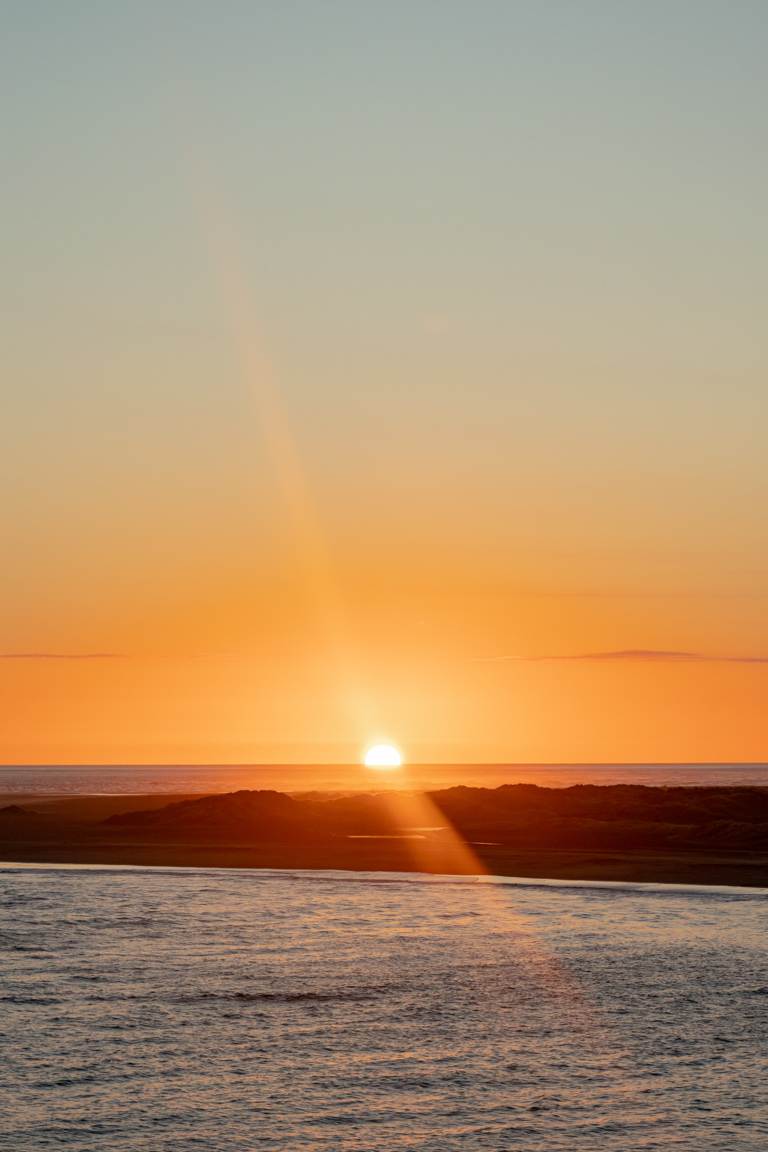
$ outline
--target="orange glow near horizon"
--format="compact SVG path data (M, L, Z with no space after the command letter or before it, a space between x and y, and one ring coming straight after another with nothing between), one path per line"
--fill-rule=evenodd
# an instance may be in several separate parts
M379 648L374 663L361 655L387 728L401 735L414 763L548 763L759 762L765 759L766 668L758 665L544 662L502 664L436 661L393 652L385 662ZM98 660L0 659L0 693L4 703L0 740L0 757L7 764L106 763L355 764L360 743L358 722L351 722L347 703L320 657L265 640L261 652L230 657L132 657Z
M210 213L210 246L241 394L240 433L247 456L228 499L212 504L205 494L185 515L144 485L118 539L110 516L81 553L56 536L57 582L48 585L46 556L38 555L19 586L0 661L3 713L0 760L9 763L349 763L370 732L397 731L418 763L758 761L768 758L765 723L768 664L749 660L768 652L768 624L762 596L735 587L726 594L702 588L700 556L673 563L665 526L657 550L634 543L625 519L609 500L598 510L558 503L558 481L546 475L537 487L514 488L505 503L468 474L448 501L433 486L429 453L381 471L360 464L358 483L341 491L309 462L307 444L293 426L275 365L260 336L259 316L236 243L223 240L225 212ZM713 553L706 580L727 586L728 564ZM689 652L689 660L665 661L666 652ZM500 529L510 515L515 533ZM254 459L266 475L253 477Z
M0 760L9 763L348 762L371 731L398 731L419 763L757 761L768 758L765 723L767 664L751 659L768 651L768 630L762 597L738 592L681 594L672 587L663 552L632 555L626 525L608 502L599 514L558 508L554 481L543 479L535 498L508 497L519 536L507 538L499 529L500 509L470 475L449 505L430 488L428 462L404 461L384 479L366 470L367 490L336 492L309 467L280 389L278 373L260 338L256 310L235 243L224 243L218 218L210 242L243 396L241 436L266 472L273 508L254 533L257 485L246 469L240 479L241 521L235 513L236 500L215 510L202 499L200 514L180 521L177 509L143 493L155 541L176 541L158 553L137 547L138 519L118 542L109 526L76 564L65 547L58 550L59 578L56 588L34 584L46 567L42 557L21 594L0 664L4 708ZM701 575L691 561L673 574L695 586ZM713 556L708 578L725 579L727 565ZM634 586L636 563L643 562L644 593ZM665 661L668 652L689 652L688 660Z

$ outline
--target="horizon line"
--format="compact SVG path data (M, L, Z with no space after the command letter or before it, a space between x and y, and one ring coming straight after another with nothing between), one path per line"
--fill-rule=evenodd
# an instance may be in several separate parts
M523 761L476 761L472 760L454 761L433 760L404 762L402 768L508 768L512 769L527 768L672 767L768 767L768 757L764 760L739 760L735 759L703 761L673 760L668 761L652 760ZM362 760L329 760L325 761L266 761L244 762L178 761L116 762L36 762L22 763L0 762L0 771L10 768L27 769L113 768L121 769L164 768L256 769L267 768L363 768Z

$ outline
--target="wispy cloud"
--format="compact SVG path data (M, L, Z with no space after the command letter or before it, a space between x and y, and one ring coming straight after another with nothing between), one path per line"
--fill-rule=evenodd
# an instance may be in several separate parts
M125 655L121 653L105 652L31 652L21 651L23 652L0 652L0 660L42 660L65 661L96 660L107 660L124 659Z
M609 662L717 663L750 664L768 664L768 655L743 655L713 654L685 651L646 649L626 649L600 652L535 656L496 655L474 658L474 662L588 662L592 661Z

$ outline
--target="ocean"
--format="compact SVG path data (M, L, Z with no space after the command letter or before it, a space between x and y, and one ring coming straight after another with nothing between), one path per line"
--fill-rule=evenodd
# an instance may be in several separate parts
M669 1152L763 1152L768 1143L768 896L765 890L665 887L371 874L1 865L0 870L0 1148L5 1152L248 1152L256 1149L343 1152L597 1152Z
M370 789L405 784L418 788L441 788L461 784L489 787L520 782L559 787L580 783L607 784L623 783L681 785L768 785L768 764L737 764L495 765L410 765L401 773L372 772L355 765L279 765L233 766L227 765L85 766L81 765L20 767L0 765L0 794L34 794L206 793L265 788L287 791Z

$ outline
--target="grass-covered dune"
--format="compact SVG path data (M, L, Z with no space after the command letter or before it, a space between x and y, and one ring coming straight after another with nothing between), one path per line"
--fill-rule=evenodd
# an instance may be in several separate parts
M768 885L768 789L748 787L666 787L578 785L562 789L514 783L496 788L457 787L424 793L387 791L376 794L294 796L274 791L244 791L200 797L86 797L42 803L27 801L0 807L0 857L9 860L323 868L448 872L487 872L514 875Z

